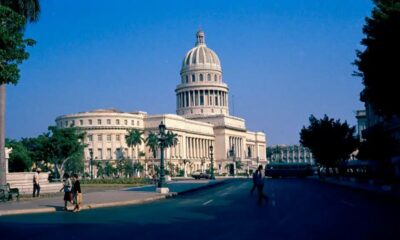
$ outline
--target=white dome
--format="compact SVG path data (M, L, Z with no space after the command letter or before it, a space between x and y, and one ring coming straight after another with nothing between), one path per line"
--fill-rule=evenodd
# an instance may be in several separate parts
M182 66L182 71L186 70L190 70L193 68L209 69L216 70L221 70L221 66L220 61L216 53L212 50L206 46L204 38L204 31L198 31L196 35L197 40L196 42L196 46L187 52L183 61Z

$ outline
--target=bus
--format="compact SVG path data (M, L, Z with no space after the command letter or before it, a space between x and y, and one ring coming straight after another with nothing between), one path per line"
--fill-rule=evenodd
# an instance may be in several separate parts
M313 175L314 171L312 165L308 163L268 163L265 170L265 175L273 178L284 177L298 177L302 178Z

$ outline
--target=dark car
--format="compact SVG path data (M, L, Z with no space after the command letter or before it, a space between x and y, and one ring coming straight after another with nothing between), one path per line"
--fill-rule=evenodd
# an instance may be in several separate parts
M208 179L210 178L210 174L205 173L201 172L195 172L191 174L192 177L196 179L202 179L200 178Z

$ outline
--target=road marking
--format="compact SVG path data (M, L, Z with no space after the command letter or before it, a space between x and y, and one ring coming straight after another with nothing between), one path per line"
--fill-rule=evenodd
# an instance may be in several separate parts
M201 205L204 205L202 206L207 205L213 201L214 200L210 200L206 202L205 202Z
M341 200L341 203L346 205L349 206L353 207L356 206L352 203L348 202L344 200Z

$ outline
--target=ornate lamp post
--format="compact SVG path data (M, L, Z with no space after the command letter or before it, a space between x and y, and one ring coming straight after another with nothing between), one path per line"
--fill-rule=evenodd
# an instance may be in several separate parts
M91 150L89 151L90 157L90 175L92 181L93 179L93 150Z
M211 163L210 170L210 179L215 180L214 169L213 153L213 147L211 144L209 148L210 158Z
M232 145L230 152L229 150L230 154L231 158L232 156L233 164L233 175L235 178L236 174L236 167L235 156L235 152L234 145Z
M162 121L159 126L159 135L158 137L160 149L160 175L156 191L159 193L161 193L165 194L169 192L169 189L165 181L164 162L164 158L165 138L165 133L166 127L164 123Z

